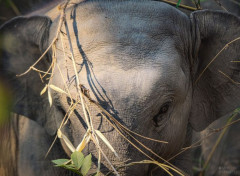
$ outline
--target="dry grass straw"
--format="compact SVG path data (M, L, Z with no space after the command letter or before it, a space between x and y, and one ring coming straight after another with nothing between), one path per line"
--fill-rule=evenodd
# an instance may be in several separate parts
M196 80L194 84L195 85L196 85L202 76L212 63L217 59L220 54L232 44L239 40L240 40L240 37L238 37L229 42L216 54L204 69L200 74Z
M225 129L221 130L221 132L217 140L211 150L208 156L208 157L205 162L203 166L202 170L199 175L199 176L203 176L205 171L207 168L211 159L212 159L213 155L220 143L223 138L223 137L226 132L228 128L223 128ZM226 126L229 126L232 122L233 119L237 116L239 112L235 112L228 120Z
M48 99L51 107L52 101L51 90L64 94L72 100L67 111L59 127L58 132L45 157L47 156L55 142L57 138L62 138L63 140L72 152L77 151L82 151L91 140L95 145L98 152L98 162L97 173L100 173L101 157L102 155L110 166L115 174L119 175L117 170L108 158L103 150L100 145L99 140L100 139L104 142L107 147L118 157L117 153L110 143L102 133L94 128L93 124L93 120L87 102L90 102L90 105L94 105L96 109L101 111L102 116L120 135L141 153L146 156L150 160L145 160L137 162L133 162L124 165L118 168L131 166L137 164L152 164L156 165L162 169L170 175L174 175L170 172L174 172L180 175L184 175L180 169L168 162L183 152L199 145L201 142L199 141L188 147L182 149L178 154L167 160L161 157L141 142L135 137L133 135L137 136L143 139L149 140L160 143L167 143L166 141L162 141L144 136L130 130L119 122L110 114L97 102L96 102L90 97L89 90L86 90L81 84L79 75L77 71L76 64L76 60L74 56L73 49L71 41L70 34L67 23L65 19L65 11L67 7L71 0L66 0L60 7L59 5L61 11L60 18L56 34L52 41L41 57L27 70L23 73L16 76L22 76L26 74L32 70L38 72L40 77L43 82L43 77L50 76L45 79L50 80L40 93L41 95L48 91ZM68 44L70 48L71 58L75 74L76 88L78 93L78 97L72 97L60 68L57 62L56 41L60 39L62 46L62 50L66 59L65 51L63 43L62 33L60 32L62 27L65 27L67 38L68 36ZM81 105L84 116L84 120L86 123L88 128L82 140L76 149L72 144L70 140L62 133L61 129L67 122L73 113L76 109L78 105ZM49 69L45 72L34 67L43 59L45 55L52 48L52 62ZM60 74L66 90L67 91L63 90L55 85L51 84L51 79L53 76L54 70L56 66ZM204 72L209 66L217 57L222 51L232 43L240 39L239 37L226 45L213 59L203 71L200 75L196 82L198 81ZM145 150L149 152L156 157L163 163L161 163L153 158L143 151ZM126 134L135 142L133 142L124 135ZM168 3L170 1L163 1ZM142 148L141 150L140 145Z
M199 10L199 8L197 8L189 6L183 4L179 4L175 2L168 0L159 0L157 1L161 1L171 5L177 6L182 8L188 10L192 11Z

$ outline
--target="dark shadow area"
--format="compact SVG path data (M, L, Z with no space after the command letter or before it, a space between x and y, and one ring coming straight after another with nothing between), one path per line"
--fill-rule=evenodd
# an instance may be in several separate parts
M47 3L49 7L49 4L54 3L60 2L63 0L0 0L0 25L4 23L12 18L16 16L24 15L28 13L30 13L37 10L41 8L45 8Z

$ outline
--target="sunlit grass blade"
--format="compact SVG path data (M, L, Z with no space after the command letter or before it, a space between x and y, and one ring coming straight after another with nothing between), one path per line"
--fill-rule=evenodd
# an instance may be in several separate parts
M59 129L57 133L58 137L64 140L64 141L67 146L72 152L76 151L75 147L73 145L67 137L62 133L60 129Z
M99 143L98 139L93 137L93 134L91 137L93 138L91 138L93 142L98 149L101 153L105 159L111 167L117 176L120 176L116 169L115 169L113 165L105 154L103 150L101 148L99 144Z
M91 102L95 105L101 110L111 119L119 126L123 128L124 132L125 130L127 131L142 138L156 142L161 143L165 143L165 144L169 143L167 141L163 141L147 137L139 134L135 132L130 130L119 122L111 115L103 108L101 107L103 106L99 106L101 105L95 102Z
M48 87L47 83L40 93L40 95L43 95L46 91Z
M183 176L185 175L178 170L168 165L161 163L160 163L156 161L146 160L141 160L143 161L136 162L132 162L126 165L129 165L127 166L138 164L153 164L158 166L164 170L164 171L168 173L168 175L173 176L173 174L169 171L171 170L178 174L178 175Z
M50 106L51 108L52 104L52 98L51 93L49 88L48 90L48 98Z
M60 88L56 86L51 84L52 85L49 85L50 88L60 93L67 94L65 91Z
M115 156L119 158L118 154L117 153L110 143L106 138L99 130L95 130L96 133L108 147L115 155Z
M85 147L87 145L91 138L90 133L87 131L83 138L81 142L78 146L76 150L79 152L81 152Z

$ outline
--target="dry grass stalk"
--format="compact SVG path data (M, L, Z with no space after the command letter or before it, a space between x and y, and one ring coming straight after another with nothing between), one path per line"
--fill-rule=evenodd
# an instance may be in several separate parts
M29 67L30 68L23 73L16 76L20 76L19 77L24 75L31 71L33 68L34 67L42 60L47 53L52 47L53 44L55 44L58 38L58 36L60 32L60 30L64 21L65 21L65 11L69 2L71 1L69 0L67 0L61 8L62 9L59 23L56 33L56 34L52 41L48 47L40 57L33 65Z
M196 80L194 84L195 86L199 80L205 72L209 67L217 58L225 49L229 47L229 45L230 45L239 40L240 40L240 37L238 37L236 38L225 45L214 57L208 64L200 74Z
M193 11L200 10L197 8L193 7L182 4L179 4L179 8L180 7L184 9ZM177 6L178 3L170 1L171 0L155 0L157 1L161 1L171 5Z
M219 0L214 0L217 4L220 8L221 7L224 11L228 12L228 10L223 6Z

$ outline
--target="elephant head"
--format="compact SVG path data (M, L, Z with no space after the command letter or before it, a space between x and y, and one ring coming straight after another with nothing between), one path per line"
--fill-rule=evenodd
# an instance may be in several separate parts
M50 136L55 134L65 114L68 110L70 99L75 99L78 94L76 89L74 68L72 64L71 49L76 59L76 67L80 81L90 92L90 96L123 125L135 132L148 137L169 142L168 144L139 139L154 152L167 160L178 153L182 148L190 145L192 129L199 131L203 130L213 121L238 107L240 102L240 90L238 86L239 76L239 63L230 62L239 60L239 41L235 40L240 35L240 18L228 13L208 10L193 12L190 18L175 8L163 3L151 1L84 1L67 9L66 14L67 29L63 26L56 44L56 64L51 79L42 81L39 77L39 73L33 70L25 75L17 78L16 75L24 72L38 59L55 37L60 17L53 19L44 16L18 17L8 22L1 27L1 61L0 70L2 79L11 86L16 100L14 111L36 121L45 128ZM116 130L104 120L102 112L89 105L94 127L100 130L110 142L117 152L122 161L131 159L137 162L147 158L136 150L130 143L123 139ZM85 133L86 124L81 106L77 106L76 110L62 130L67 137L77 146ZM191 174L191 163L188 151L169 161L186 173ZM123 175L147 175L152 170L152 166L146 165L137 165L122 169ZM51 90L53 103L50 108L47 94L39 95L45 84L51 84L70 92L71 98L60 93ZM34 68L46 71L51 65L53 59L51 51ZM91 152L96 159L98 155L93 143L89 143L84 152ZM113 163L118 161L111 152L106 149L106 154ZM149 152L150 157L159 160L155 155ZM108 164L103 160L103 164L107 168ZM221 49L229 42L227 46L222 52ZM72 46L68 42L70 38ZM63 148L68 152L64 144Z

